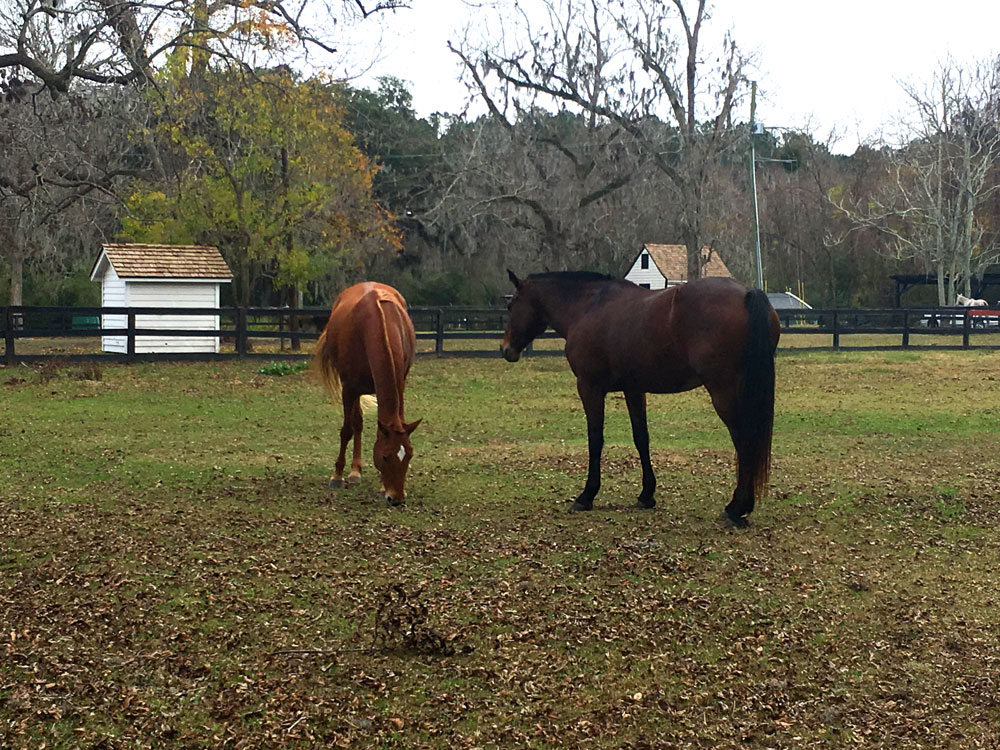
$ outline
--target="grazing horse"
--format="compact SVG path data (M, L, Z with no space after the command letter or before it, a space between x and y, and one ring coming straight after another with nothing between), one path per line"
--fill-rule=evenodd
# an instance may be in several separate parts
M565 341L565 355L577 380L577 388L587 419L589 461L586 485L571 507L575 511L591 510L599 489L606 393L623 391L642 468L642 487L636 507L653 508L655 479L650 460L645 393L678 393L704 385L717 412L728 428L737 453L738 482L723 518L730 525L745 526L769 474L774 405L774 353L779 337L779 320L764 291L750 290L729 278L706 278L654 292L629 282L589 272L551 272L534 274L522 279L507 271L516 291L509 305L509 321L500 349L506 361L517 362L523 349L550 325Z
M347 288L335 299L329 319L318 341L314 356L314 365L331 397L339 397L343 405L344 421L340 433L340 449L329 487L345 487L344 471L347 444L353 437L353 458L346 484L359 483L361 475L362 398L374 394L377 401L377 429L373 461L381 476L383 494L390 506L403 503L405 475L413 453L410 436L420 422L405 423L403 401L405 381L415 356L415 334L405 301L398 291L381 283L365 282Z

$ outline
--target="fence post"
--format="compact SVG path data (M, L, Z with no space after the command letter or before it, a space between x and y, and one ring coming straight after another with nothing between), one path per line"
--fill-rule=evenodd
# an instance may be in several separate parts
M6 364L11 365L15 364L14 333L14 322L12 309L9 305L4 308L4 326L5 356Z
M839 323L837 311L833 311L832 316L833 338L833 347L835 350L839 349L840 343Z
M237 308L236 331L236 352L238 356L242 357L246 354L247 348L247 321L248 317L246 308L241 306Z
M443 356L444 346L444 312L443 308L437 308L436 312L435 355L439 357Z
M905 349L909 347L909 338L910 334L909 321L909 309L903 309L903 326L902 345Z
M134 311L129 311L127 315L127 361L134 361L136 350L136 337L135 333L136 325L136 316Z
M970 308L966 308L963 312L963 348L969 348L970 344L970 333L971 323Z

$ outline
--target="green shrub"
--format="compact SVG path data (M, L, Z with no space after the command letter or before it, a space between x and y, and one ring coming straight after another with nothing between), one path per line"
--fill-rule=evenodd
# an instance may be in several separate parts
M300 361L272 361L267 364L260 367L257 371L260 374L275 376L282 376L299 374L308 368L308 360L302 360Z

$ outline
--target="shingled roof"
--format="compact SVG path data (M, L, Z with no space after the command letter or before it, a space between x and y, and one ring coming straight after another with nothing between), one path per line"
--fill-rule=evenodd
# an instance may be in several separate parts
M102 245L102 253L95 263L91 278L95 277L105 257L120 278L148 278L232 280L233 275L218 249L212 246L134 244L124 243L110 243Z
M658 244L646 243L644 248L649 254L658 269L669 282L687 281L687 257L685 245L669 244ZM716 251L712 253L708 263L703 270L703 277L731 277L731 273Z

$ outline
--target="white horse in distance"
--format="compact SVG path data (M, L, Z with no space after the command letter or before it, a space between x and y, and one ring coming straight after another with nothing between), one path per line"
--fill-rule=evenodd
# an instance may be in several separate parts
M959 306L976 308L981 307L985 308L989 306L987 301L983 299L977 299L968 297L958 294L956 298L956 304Z

